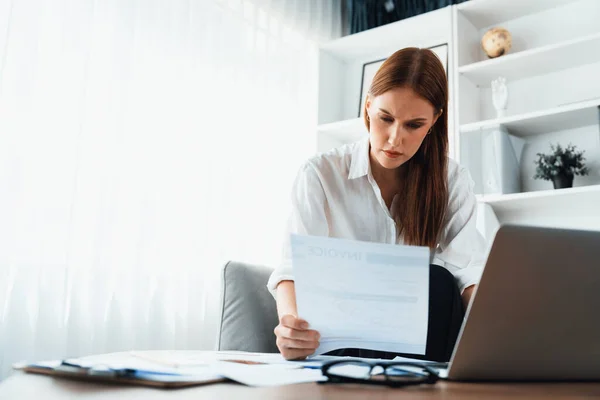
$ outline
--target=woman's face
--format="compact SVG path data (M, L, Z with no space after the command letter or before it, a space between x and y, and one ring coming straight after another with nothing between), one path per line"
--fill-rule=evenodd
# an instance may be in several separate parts
M393 89L373 98L369 97L366 103L367 111L370 121L370 151L371 159L377 161L383 168L394 169L400 166L411 158L418 150L429 131L439 116L432 104L417 94L413 89L400 87Z

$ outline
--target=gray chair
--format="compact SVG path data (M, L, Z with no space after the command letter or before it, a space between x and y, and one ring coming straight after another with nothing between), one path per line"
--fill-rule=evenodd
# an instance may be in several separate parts
M223 267L221 277L221 293L219 330L217 340L217 350L236 350L240 351L274 353L278 352L275 340L274 329L278 323L278 319L275 301L265 286L273 269L265 267L230 261Z

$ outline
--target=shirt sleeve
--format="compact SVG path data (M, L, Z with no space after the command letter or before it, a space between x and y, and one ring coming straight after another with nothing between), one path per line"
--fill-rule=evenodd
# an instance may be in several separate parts
M291 258L290 234L298 234L316 236L328 236L329 231L326 213L326 197L324 191L323 186L315 168L310 163L306 163L299 171L293 186L291 200L291 209L286 228L282 253L282 260L279 266L274 270L269 279L267 286L271 294L276 298L276 290L277 286L281 281L288 280L294 280Z
M486 254L486 242L476 227L477 203L473 190L474 183L468 171L462 167L458 167L455 178L449 185L449 201L447 221L437 250L433 262L437 264L441 261L444 267L448 269L455 277L461 293L466 288L479 282L485 262Z

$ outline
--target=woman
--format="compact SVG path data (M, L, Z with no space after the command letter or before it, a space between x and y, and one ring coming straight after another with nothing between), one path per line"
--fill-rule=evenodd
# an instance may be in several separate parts
M485 243L475 228L476 202L472 189L473 183L468 172L448 158L448 91L445 71L437 56L428 49L407 48L397 52L387 59L376 74L366 98L364 118L369 135L367 139L316 156L307 161L299 172L293 191L289 233L336 237L375 242L427 246L431 248L433 256L430 274L429 324L425 359L449 360L468 302L482 272ZM285 247L283 264L271 274L268 286L276 299L280 323L275 330L278 348L286 359L300 359L312 354L318 346L319 334L297 315L289 243ZM396 354L356 349L347 349L334 354L367 357L393 358Z

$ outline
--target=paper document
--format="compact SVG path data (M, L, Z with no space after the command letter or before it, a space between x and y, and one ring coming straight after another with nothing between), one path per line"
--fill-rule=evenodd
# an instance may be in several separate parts
M280 353L261 353L237 351L210 351L188 350L155 350L151 351L135 351L131 352L132 355L159 365L177 368L191 368L215 363L223 361L237 361L238 363L257 364L284 365L297 368L303 368L320 369L324 363L339 360L353 360L374 361L372 359L353 357L346 357L322 355L317 355L311 356L305 360L295 361L285 360Z
M121 353L113 353L101 355L96 355L78 358L69 359L63 360L70 365L96 370L99 372L106 370L121 370L125 369L164 374L191 375L200 375L210 373L210 364L208 363L184 366L177 366L163 365L147 358L136 355L136 352L123 352Z
M165 366L180 368L192 367L206 365L221 361L246 361L250 363L265 364L278 364L293 363L285 360L279 353L259 353L239 351L213 351L191 350L153 350L149 351L133 351L132 355L141 359Z
M299 368L284 364L260 365L247 365L225 361L213 365L213 370L220 375L227 377L229 379L245 385L261 387L274 386L321 381L326 379L322 374L320 369L315 369Z
M144 360L152 362L158 365L182 369L212 364L222 361L231 361L250 365L273 364L293 366L296 368L320 368L325 361L329 361L342 358L331 356L323 356L311 357L310 359L301 361L288 361L279 353L260 353L237 351L209 351L187 350L155 350L153 351L135 351L131 354Z
M323 237L292 235L291 243L297 305L299 316L309 322L311 329L317 330L321 334L320 345L315 354L321 354L341 348L357 348L402 353L425 354L428 324L429 290L429 249L424 247L393 245Z
M440 362L424 360L420 360L411 358L400 357L398 356L393 359L393 361L408 362L417 363L425 365L433 369L437 373L439 377L443 379L447 378L447 374L449 363L447 362Z
M400 362L417 363L430 366L434 365L435 366L440 366L447 367L448 363L446 362L442 362L426 360L422 360L413 358L409 358L397 356L391 361L398 362Z
M321 372L322 361L291 362L286 360L279 354L234 352L194 351L143 351L106 354L79 358L31 363L16 363L13 368L33 372L58 373L87 378L111 378L117 382L121 379L127 379L134 382L146 382L168 384L173 387L225 381L227 379L251 386L273 386L320 381L325 379Z

